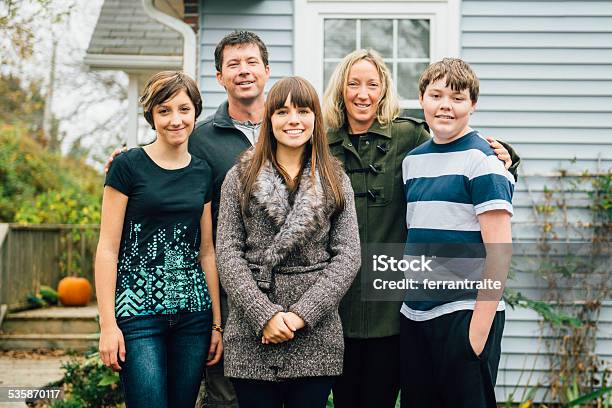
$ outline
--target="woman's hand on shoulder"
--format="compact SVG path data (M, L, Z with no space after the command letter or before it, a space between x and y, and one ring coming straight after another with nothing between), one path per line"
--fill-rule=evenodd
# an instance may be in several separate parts
M276 344L284 342L293 339L295 333L286 325L284 318L285 313L279 312L274 315L267 323L264 328L263 332L262 341L263 344Z
M106 366L117 372L121 370L119 363L119 360L124 363L126 354L124 340L122 332L116 324L106 327L102 327L99 342L99 351L100 357L105 366Z
M490 136L485 138L493 149L499 160L503 161L506 169L510 168L512 164L511 156L508 150L499 142Z
M206 364L207 367L213 366L219 362L221 358L223 351L223 347L222 336L221 332L217 331L218 330L213 330L211 336L211 341L208 354L208 358Z

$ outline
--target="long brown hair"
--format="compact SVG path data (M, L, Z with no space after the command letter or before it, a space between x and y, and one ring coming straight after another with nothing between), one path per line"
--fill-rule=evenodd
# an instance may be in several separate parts
M310 83L301 77L291 76L282 79L275 83L268 93L265 105L265 116L263 120L253 156L245 171L240 176L243 188L242 207L243 211L247 209L256 179L266 162L270 162L283 178L290 188L295 187L294 182L278 162L276 158L277 141L273 133L271 118L275 111L283 107L289 95L291 95L291 104L296 107L307 107L314 113L315 119L313 132L310 142L306 144L302 157L301 169L303 169L309 160L311 164L311 176L313 180L317 169L326 198L333 200L336 213L343 209L345 203L340 176L341 172L340 165L330 152L319 99L315 89Z

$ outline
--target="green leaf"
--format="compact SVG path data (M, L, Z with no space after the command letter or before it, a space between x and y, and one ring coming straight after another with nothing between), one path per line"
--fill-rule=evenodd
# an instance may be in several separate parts
M548 302L533 300L526 297L519 292L514 293L508 289L504 294L504 298L510 307L511 306L513 309L517 306L533 310L539 314L545 320L556 326L560 326L564 325L577 328L583 326L582 321L578 318L561 312L557 312Z
M116 384L120 381L119 374L116 372L109 372L104 374L104 375L98 383L99 384L97 385L102 387L111 385Z
M575 399L568 403L568 407L576 406L588 402L612 392L612 387L607 387L592 392L588 394L579 397Z

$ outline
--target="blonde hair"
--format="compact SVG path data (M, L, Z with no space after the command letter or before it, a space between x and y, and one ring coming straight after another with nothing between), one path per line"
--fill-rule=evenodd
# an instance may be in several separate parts
M325 91L323 101L323 116L327 127L335 130L343 127L346 121L346 109L344 101L344 96L350 70L354 64L362 60L366 60L372 63L377 69L382 85L382 89L376 116L377 121L384 127L399 116L400 110L398 98L392 80L391 74L379 53L371 49L361 49L352 52L345 56L336 67L332 74L328 85Z
M473 103L477 102L479 94L479 81L475 73L468 63L458 58L443 58L443 59L428 66L421 75L419 81L419 95L423 96L428 85L442 79L446 79L446 86L450 86L453 91L459 92L465 89L469 89L470 98Z

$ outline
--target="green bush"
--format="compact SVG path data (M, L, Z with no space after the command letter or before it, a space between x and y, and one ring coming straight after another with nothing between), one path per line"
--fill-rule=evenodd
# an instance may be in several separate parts
M99 224L100 220L100 198L75 190L72 186L59 191L45 191L35 197L26 205L20 207L15 216L15 221L22 223L35 224L53 223L68 224Z
M42 223L99 224L100 209L103 184L102 175L92 167L82 161L52 153L46 150L30 136L25 125L0 123L0 222Z
M53 403L52 408L71 408L75 407L86 408L97 408L118 407L123 406L123 396L118 373L113 372L111 369L104 366L99 357L98 352L87 357L84 361L77 358L74 358L63 364L62 368L65 372L64 376L62 380L65 391L65 400Z
M0 220L4 222L12 222L19 207L23 205L23 201L28 201L49 188L58 188L60 184L57 172L53 168L53 164L34 140L29 137L23 127L0 124Z

